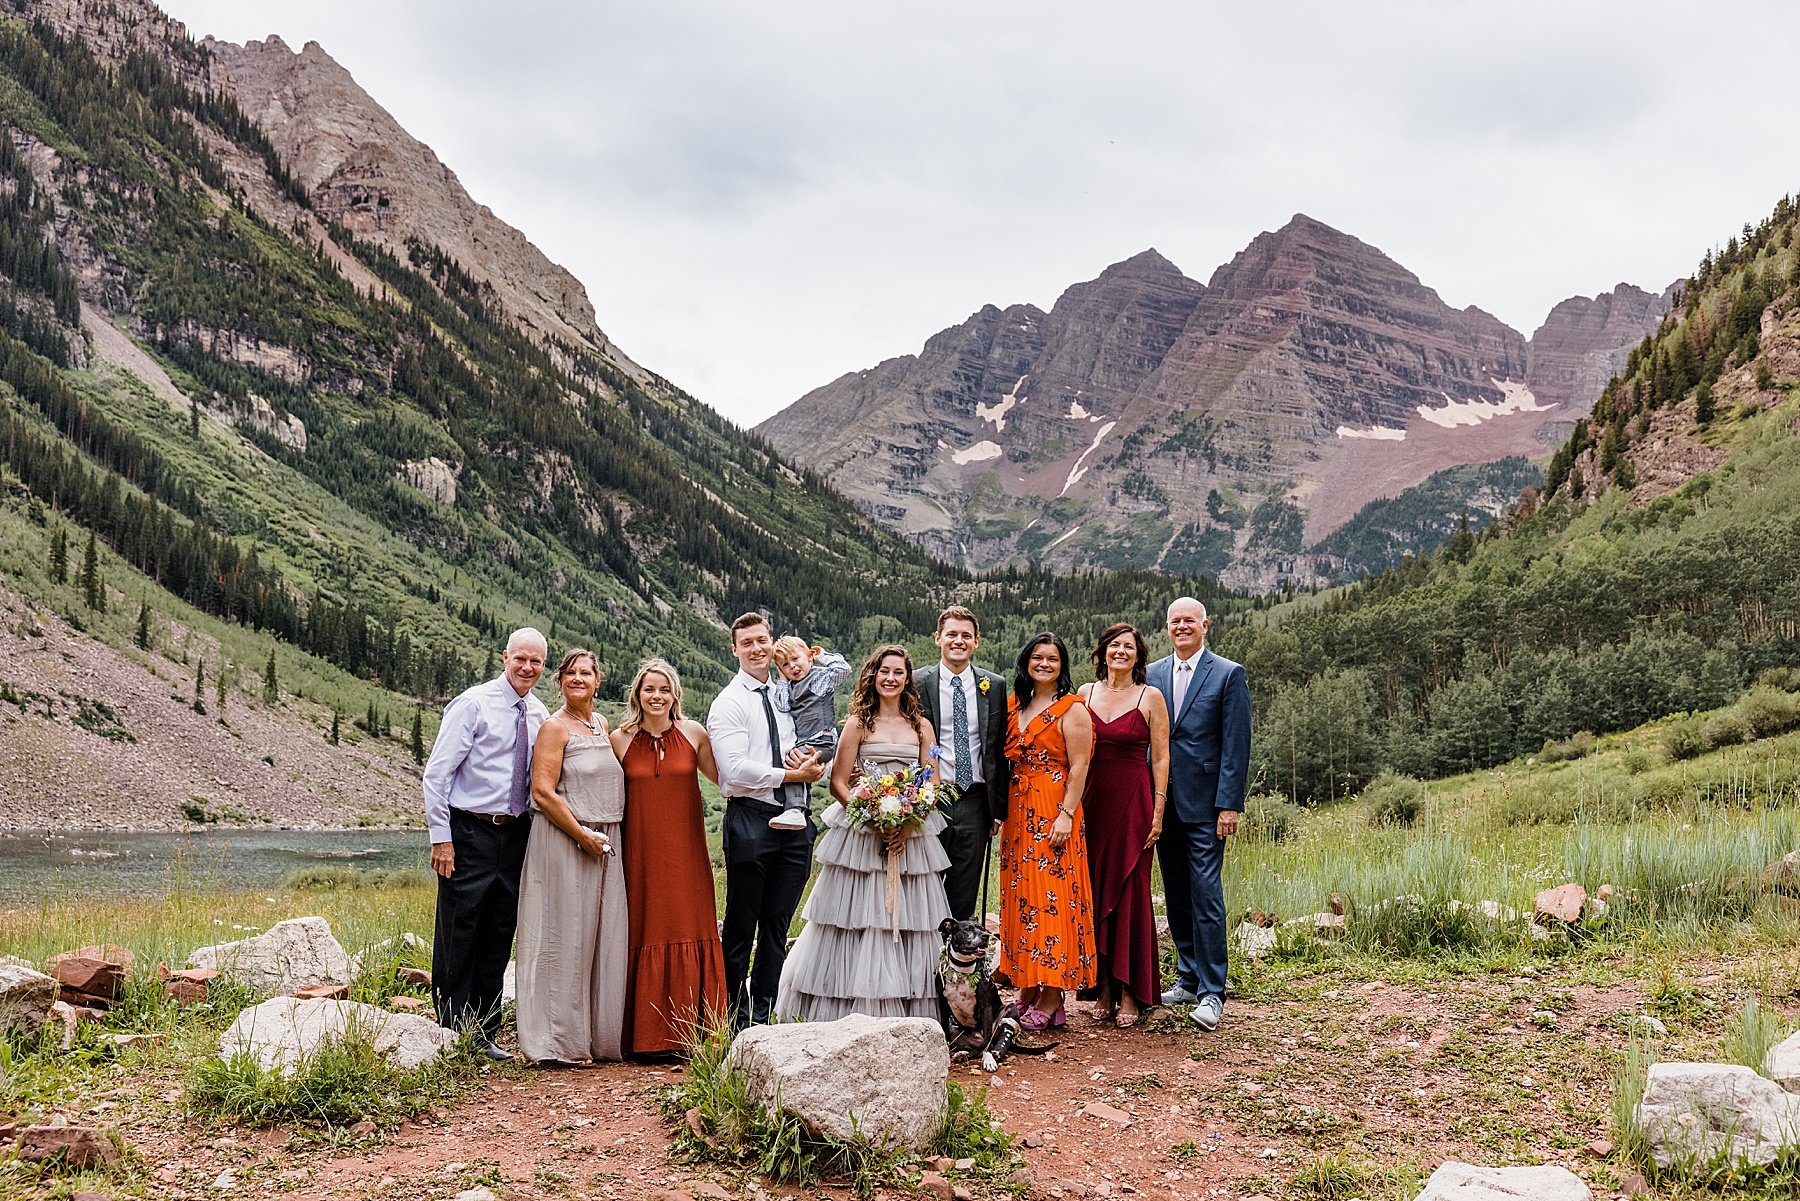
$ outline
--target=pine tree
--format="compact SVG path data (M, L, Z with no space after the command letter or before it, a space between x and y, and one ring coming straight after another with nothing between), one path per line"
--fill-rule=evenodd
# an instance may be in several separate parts
M190 400L189 433L191 439L198 440L200 432L199 421L199 408L197 400Z
M205 715L206 711L202 697L204 682L205 661L203 655L198 661L194 683L194 692L192 708L196 714Z
M86 544L83 564L80 574L80 581L86 607L90 609L99 609L102 602L101 587L98 570L98 552L94 534L90 530Z
M371 699L365 721L365 727L371 736L379 736L381 731L378 722L378 718L374 702Z
M68 539L66 527L59 525L51 541L49 568L51 582L58 585L66 585L68 577Z
M135 638L135 644L141 649L148 649L150 644L150 613L146 599L141 601L137 622Z
M496 673L496 662L494 650L490 647L487 652L486 662L483 679L493 679Z
M422 765L425 760L425 750L423 738L422 719L422 710L416 709L411 734L411 752L415 762Z
M1695 421L1701 425L1708 425L1713 418L1715 410L1715 402L1710 384L1703 382L1695 392Z
M220 717L224 717L227 695L227 674L229 670L229 661L222 663L220 668L216 675L215 688L215 706Z
M328 741L334 746L339 745L340 739L340 715L338 710L334 706L332 721Z
M275 653L271 650L267 663L264 676L263 697L265 704L273 706L279 703L280 695L276 672Z

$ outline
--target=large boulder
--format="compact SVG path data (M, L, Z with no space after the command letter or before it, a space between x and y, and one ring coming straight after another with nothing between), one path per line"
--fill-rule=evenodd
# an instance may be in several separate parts
M796 1117L811 1133L844 1141L863 1139L877 1146L924 1149L943 1121L946 1107L949 1055L943 1032L936 1022L923 1018L877 1018L854 1014L835 1021L756 1026L740 1034L728 1052L727 1069L745 1071L750 1097L767 1109L784 1111Z
M0 963L0 1030L15 1029L28 1036L36 1036L50 1020L52 1006L58 999L59 986L54 978L29 966L16 962Z
M1513 1167L1485 1167L1447 1160L1432 1175L1415 1201L1592 1201L1588 1185L1567 1169L1552 1165Z
M1749 1068L1738 1065L1674 1062L1653 1064L1648 1071L1644 1095L1634 1114L1656 1163L1662 1167L1704 1164L1722 1155L1739 1164L1769 1165L1784 1147L1800 1143L1800 1098Z
M219 1041L219 1057L229 1060L244 1052L252 1055L263 1069L288 1074L328 1042L340 1042L352 1037L369 1041L395 1067L412 1070L434 1061L457 1042L457 1035L424 1016L394 1013L369 1005L350 1001L277 997L242 1010Z
M1781 1088L1790 1093L1800 1093L1800 1032L1796 1032L1771 1048L1764 1061L1763 1074L1777 1083Z
M349 984L355 972L354 964L321 916L282 920L265 933L244 940L196 949L189 957L187 967L215 969L229 979L264 995L290 993L302 988L326 984Z

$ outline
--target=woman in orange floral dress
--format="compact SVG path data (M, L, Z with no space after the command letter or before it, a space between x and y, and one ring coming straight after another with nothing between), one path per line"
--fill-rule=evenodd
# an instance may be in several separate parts
M1029 641L1018 656L1005 751L1013 766L1009 803L1001 834L1001 967L1019 990L1020 1024L1034 1030L1066 1024L1062 993L1095 984L1095 938L1086 844L1079 813L1093 744L1093 724L1085 704L1074 693L1067 649L1058 635L1043 632Z

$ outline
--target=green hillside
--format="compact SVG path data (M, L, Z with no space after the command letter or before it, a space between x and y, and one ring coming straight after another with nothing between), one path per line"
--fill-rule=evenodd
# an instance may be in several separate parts
M1367 582L1226 635L1222 649L1246 661L1259 712L1256 759L1265 786L1304 800L1347 795L1384 768L1437 777L1508 761L1577 733L1625 730L1666 714L1723 705L1763 671L1800 662L1800 440L1793 435L1800 412L1800 325L1794 288L1800 257L1791 243L1798 212L1785 198L1770 219L1704 259L1688 291L1550 463L1543 496L1528 490L1508 516L1476 537L1453 539L1436 557L1411 559Z

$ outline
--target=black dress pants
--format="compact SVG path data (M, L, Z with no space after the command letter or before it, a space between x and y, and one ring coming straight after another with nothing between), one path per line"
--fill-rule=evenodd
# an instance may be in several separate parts
M945 813L947 825L938 837L951 863L943 876L951 916L961 920L984 917L975 913L978 904L980 883L988 861L990 823L987 782L973 783Z
M722 819L726 890L721 936L726 981L736 1025L766 1022L772 1010L782 969L785 962L788 930L811 871L815 825L810 815L803 830L771 830L767 821L781 809L746 800L730 799ZM743 993L748 981L749 997Z
M511 956L517 917L520 882L531 819L528 814L500 827L455 808L451 812L451 831L455 862L451 877L439 877L432 965L433 996L439 1023L447 1027L478 1026L490 1042L499 1030L505 968Z

